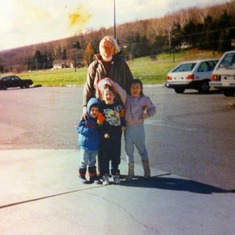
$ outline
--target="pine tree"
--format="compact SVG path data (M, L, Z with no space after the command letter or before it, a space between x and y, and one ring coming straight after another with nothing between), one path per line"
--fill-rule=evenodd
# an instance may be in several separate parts
M89 42L86 47L84 54L84 63L87 67L93 60L94 54L94 51L91 43Z

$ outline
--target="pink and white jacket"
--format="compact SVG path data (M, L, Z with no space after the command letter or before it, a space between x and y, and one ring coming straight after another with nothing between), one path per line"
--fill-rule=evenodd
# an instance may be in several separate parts
M127 93L123 88L116 83L114 83L114 88L119 95L125 107L125 115L126 125L139 125L144 123L144 120L143 116L146 112L149 116L153 116L156 112L156 107L152 102L149 97L145 96L145 95L137 97L134 97L128 94Z

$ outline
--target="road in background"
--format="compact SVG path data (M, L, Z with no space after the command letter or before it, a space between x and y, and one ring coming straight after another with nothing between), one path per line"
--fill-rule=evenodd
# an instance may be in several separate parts
M146 121L146 141L152 166L162 170L198 181L225 189L235 189L235 173L234 169L235 161L234 155L235 145L235 127L234 123L235 109L234 110L235 97L226 97L214 91L208 94L204 95L199 94L195 91L189 90L182 94L177 94L173 91L164 87L152 86L145 86L144 90L145 94L149 96L156 105L157 109L157 114ZM80 118L82 110L82 87L51 88L45 87L40 88L22 89L10 89L6 91L0 91L0 149L78 149L77 140L77 135L74 129L75 124ZM140 157L136 154L136 161L140 162ZM122 159L125 155L122 149Z

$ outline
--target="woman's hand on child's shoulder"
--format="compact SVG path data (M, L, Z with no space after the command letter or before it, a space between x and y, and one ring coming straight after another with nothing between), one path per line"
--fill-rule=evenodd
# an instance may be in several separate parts
M81 116L81 120L87 120L89 117L87 112L86 107L83 107L83 112Z

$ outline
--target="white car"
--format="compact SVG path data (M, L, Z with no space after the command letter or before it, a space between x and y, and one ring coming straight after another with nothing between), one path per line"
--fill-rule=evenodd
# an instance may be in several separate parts
M235 50L231 51L229 51L223 54L223 55L217 64L212 73L212 75L210 85L211 87L216 88L222 91L225 96L234 96L235 92Z
M187 89L195 89L199 91L199 93L204 93L208 92L210 88L209 83L209 82L211 78L211 74L216 64L219 60L220 59L205 59L203 60L199 60L187 61L180 64L176 67L171 70L167 75L167 82L165 83L165 87L174 89L176 93L182 93Z

